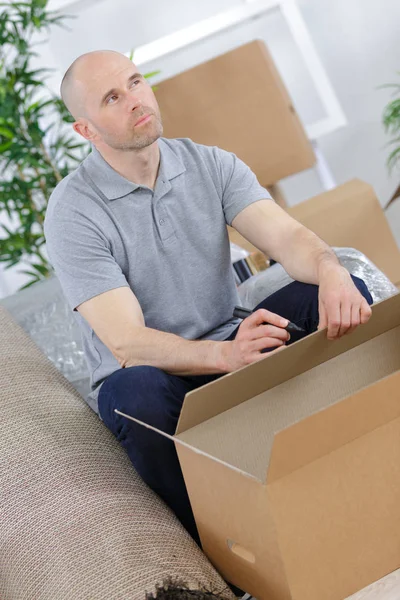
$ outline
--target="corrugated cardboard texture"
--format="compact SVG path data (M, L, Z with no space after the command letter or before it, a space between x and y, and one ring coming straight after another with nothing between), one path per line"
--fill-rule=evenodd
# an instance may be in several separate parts
M195 454L186 447L177 444L177 451L184 474L199 532L203 549L212 563L218 565L219 572L229 581L240 581L244 590L265 589L267 599L278 597L284 600L290 600L284 567L280 555L278 542L272 513L263 488L258 482L224 466L203 455ZM256 561L246 560L233 552L229 542L237 543L250 555L256 556ZM260 568L260 565L268 565L268 568Z
M399 417L400 413L399 391L400 387L400 370L390 375L385 377L321 411L281 431L275 435L268 473L267 483L273 482L332 452L345 445Z
M179 434L251 398L327 361L340 354L400 325L400 293L392 297L374 305L371 318L368 323L358 328L353 333L333 342L326 338L326 331L317 332L275 354L267 356L262 360L229 374L186 395L176 433Z
M400 326L365 343L271 389L195 427L179 436L183 440L204 451L223 460L256 477L261 481L265 481L274 437L275 433L316 412L350 395L399 369L400 369Z
M341 600L399 567L400 558L400 417L374 430L267 487L279 536L279 543L291 589L293 599L316 600ZM257 598L268 599L267 595L259 594ZM381 598L379 594L370 597Z
M237 155L254 171L260 183L265 186L272 185L284 177L312 167L315 161L313 150L265 44L258 40L249 43L162 82L157 86L156 95L161 111L164 127L164 135L171 138L188 137L199 143L220 147Z
M372 186L358 179L354 179L334 189L315 196L308 200L286 210L293 217L315 233L331 246L342 247L352 247L364 253L397 286L400 282L400 252L388 222ZM234 229L228 226L229 240L251 252L257 249Z

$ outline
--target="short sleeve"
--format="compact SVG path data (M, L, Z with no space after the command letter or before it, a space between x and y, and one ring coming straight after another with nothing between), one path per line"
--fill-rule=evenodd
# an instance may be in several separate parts
M48 257L58 279L68 303L74 311L79 304L112 289L129 285L121 269L112 254L107 240L94 222L90 220L88 216L78 211L73 207L58 207L49 215L45 215L44 230Z
M256 201L264 199L272 199L269 193L264 187L260 185L254 172L240 159L234 154L217 148L216 158L219 163L221 177L222 193L222 204L226 222L230 225L235 217L246 207Z

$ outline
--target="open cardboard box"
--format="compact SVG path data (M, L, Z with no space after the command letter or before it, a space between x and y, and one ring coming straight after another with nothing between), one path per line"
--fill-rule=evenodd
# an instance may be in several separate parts
M370 322L337 341L328 341L325 330L315 333L285 349L187 394L175 436L168 436L175 442L205 553L224 577L261 600L341 600L400 566L400 294L374 305Z

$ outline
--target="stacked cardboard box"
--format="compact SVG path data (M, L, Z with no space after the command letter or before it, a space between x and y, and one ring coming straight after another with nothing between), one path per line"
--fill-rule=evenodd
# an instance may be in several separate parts
M289 214L318 235L331 246L342 247L351 247L363 252L395 285L400 286L400 252L388 222L372 186L358 179L354 179L334 189L318 195L287 210ZM256 250L254 246L246 240L234 229L228 228L231 241L251 252Z

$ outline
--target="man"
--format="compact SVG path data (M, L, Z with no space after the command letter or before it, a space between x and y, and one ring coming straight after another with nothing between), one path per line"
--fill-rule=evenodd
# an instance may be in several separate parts
M65 75L61 87L62 98L75 119L73 129L92 144L93 151L78 168L58 185L49 201L45 223L48 255L81 328L85 353L91 372L91 391L87 401L123 445L138 473L170 506L197 541L197 532L173 443L158 434L114 413L116 408L173 435L186 392L264 357L263 351L279 351L290 339L284 328L290 320L304 327L308 333L326 327L330 340L350 332L370 318L372 299L363 282L350 276L327 245L278 207L242 160L218 148L199 145L187 139L171 140L163 138L160 112L151 87L128 58L116 52L100 51L83 55L74 62ZM282 264L296 282L263 301L256 312L242 322L231 317L238 298L231 265L226 223L230 224L259 249Z

